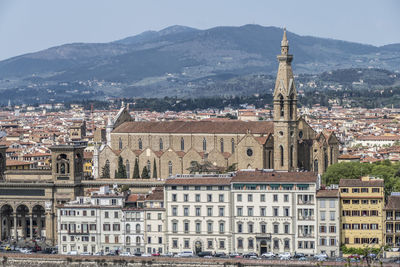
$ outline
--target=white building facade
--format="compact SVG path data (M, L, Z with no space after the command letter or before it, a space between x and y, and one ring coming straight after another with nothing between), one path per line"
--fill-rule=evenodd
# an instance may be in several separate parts
M340 249L340 213L339 196L339 192L337 188L326 188L328 189L319 190L317 194L318 225L317 231L318 233L318 241L317 252L326 254L330 257L338 257Z
M302 172L244 171L238 173L232 179L232 195L234 211L233 222L234 228L233 233L234 251L240 253L255 252L260 255L267 252L281 253L285 252L296 253L303 253L307 255L315 255L316 236L315 231L316 226L315 211L315 196L318 185L318 178L314 173Z
M231 223L232 217L231 212L232 206L230 184L231 186L231 175L211 175L207 176L187 175L182 175L171 178L167 180L164 188L167 219L166 224L167 251L175 253L183 251L192 251L197 254L202 251L221 252L229 253L233 251L232 242L232 227Z
M78 253L93 253L101 252L106 253L118 251L122 251L125 246L124 242L123 213L122 209L124 205L125 196L120 194L115 194L110 191L108 187L102 187L99 192L94 192L91 197L79 197L74 201L59 206L58 211L58 243L61 254L66 254L71 251L75 251Z

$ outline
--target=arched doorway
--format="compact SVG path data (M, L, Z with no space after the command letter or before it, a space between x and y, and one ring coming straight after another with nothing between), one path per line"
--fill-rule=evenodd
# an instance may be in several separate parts
M202 245L201 241L196 241L195 244L195 253L197 254L201 252L202 252Z
M3 240L10 238L11 238L11 230L14 226L13 219L13 209L10 205L6 204L7 205L2 206L0 212L1 224L1 228L0 239Z
M31 225L31 220L29 217L29 208L25 205L19 205L16 210L17 220L17 230L20 229L20 235L25 238L29 236L30 237L31 237L30 233Z
M268 248L267 241L264 239L263 238L260 242L260 255L264 254L264 253L268 252Z
M32 221L33 233L33 237L42 237L42 230L44 230L46 226L45 225L45 210L41 205L37 205L33 207L32 212L33 219Z

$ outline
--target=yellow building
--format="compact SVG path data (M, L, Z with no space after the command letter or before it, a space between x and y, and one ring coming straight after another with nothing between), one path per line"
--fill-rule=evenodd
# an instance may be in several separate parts
M384 181L381 179L367 177L363 177L359 179L341 179L339 184L340 194L341 218L341 243L350 248L357 248L372 247L377 248L383 244L383 229L384 187Z

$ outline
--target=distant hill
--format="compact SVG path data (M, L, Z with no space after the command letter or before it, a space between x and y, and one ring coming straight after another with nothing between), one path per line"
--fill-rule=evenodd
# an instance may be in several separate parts
M282 29L274 27L264 27L257 25L245 25L240 27L217 27L205 30L200 30L183 26L172 26L160 31L148 31L138 35L108 43L74 43L51 48L35 53L27 54L0 61L0 92L5 96L14 98L19 96L21 101L43 101L47 99L58 101L67 98L100 98L125 95L130 97L149 96L201 96L205 94L245 94L247 89L231 84L233 89L223 93L215 87L211 92L199 90L223 82L232 82L234 78L256 74L271 75L273 79L277 69L276 55L280 53L280 43L282 36ZM400 44L393 44L380 47L337 40L298 35L289 31L288 35L290 52L294 54L293 66L296 74L321 73L339 69L356 68L377 68L395 71L400 71ZM259 86L271 86L267 83Z

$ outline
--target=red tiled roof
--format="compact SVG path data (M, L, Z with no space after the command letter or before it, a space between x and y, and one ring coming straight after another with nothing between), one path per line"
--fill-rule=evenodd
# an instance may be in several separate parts
M269 121L264 121L248 122L236 120L228 120L226 121L165 121L147 122L139 121L141 122L132 121L123 123L114 130L113 133L234 133L245 134L249 131L252 133L260 134L273 133L273 122Z
M348 154L344 154L342 155L341 155L337 158L340 159L359 159L362 157L359 155L352 155Z
M383 187L384 185L384 181L380 179L374 179L367 181L363 181L360 179L341 179L339 183L339 186L342 187Z
M232 178L232 182L316 182L317 178L317 174L313 172L280 172L274 171L268 172L258 170L254 171L238 171L236 175Z
M373 141L373 140L380 141L393 141L400 140L400 136L362 136L358 138L358 140Z
M164 198L164 192L162 186L161 188L157 188L154 190L146 197L146 201L157 200L163 200Z
M14 166L29 165L31 164L31 162L21 161L15 160L11 160L7 159L6 162L6 166Z
M400 196L394 196L392 195L388 197L388 201L385 207L385 209L398 210L400 210Z
M173 178L167 179L165 184L168 185L230 185L231 179L231 178L208 177L197 177L195 178Z

